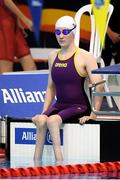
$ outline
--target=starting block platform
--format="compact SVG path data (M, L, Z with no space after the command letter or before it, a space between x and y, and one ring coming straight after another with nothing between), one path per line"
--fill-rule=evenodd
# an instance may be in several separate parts
M116 65L107 66L102 68L98 68L98 69L92 71L93 74L120 74L120 64L114 64Z
M107 117L102 116L96 121L92 120L88 121L85 125L73 124L63 124L60 130L61 146L65 160L72 161L79 160L83 160L87 163L88 162L95 162L116 161L120 161L120 148L119 144L120 132L120 122L118 118L114 117L114 119L109 120L107 119L112 117ZM12 161L16 158L22 159L27 157L33 160L36 138L36 126L32 123L30 119L25 119L12 118L8 117L6 120L6 128L7 136L6 141L7 139L6 146L6 157ZM44 148L43 159L53 161L55 160L53 151L52 142L49 131L47 130L45 143Z

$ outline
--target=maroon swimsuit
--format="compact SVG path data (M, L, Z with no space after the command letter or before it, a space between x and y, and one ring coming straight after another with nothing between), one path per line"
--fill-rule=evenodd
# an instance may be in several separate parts
M63 122L68 121L68 122L72 120L74 121L77 118L79 118L85 115L90 115L91 109L91 107L87 96L84 89L84 85L85 77L80 76L76 70L74 63L75 52L69 59L65 60L61 60L58 58L58 54L53 64L51 72L53 81L55 84L56 89L56 93L57 101L45 112L43 113L46 114L48 116L55 114L59 114L61 117L63 121Z

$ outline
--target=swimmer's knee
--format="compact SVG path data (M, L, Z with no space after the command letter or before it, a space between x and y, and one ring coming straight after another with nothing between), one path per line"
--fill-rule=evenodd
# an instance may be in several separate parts
M37 126L37 125L43 127L41 126L45 126L48 118L46 115L38 115L40 114L36 115L32 118L32 122Z
M47 125L48 127L56 125L60 125L61 123L61 117L58 115L53 115L49 117L47 121Z

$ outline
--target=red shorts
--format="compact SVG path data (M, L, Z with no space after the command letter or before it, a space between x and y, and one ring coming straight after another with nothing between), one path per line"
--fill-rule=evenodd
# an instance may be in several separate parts
M25 56L26 55L30 54L30 51L28 46L26 40L25 40L21 30L18 27L16 23L9 18L2 18L4 19L0 19L0 60L7 60L14 61L15 57L19 58L18 59Z

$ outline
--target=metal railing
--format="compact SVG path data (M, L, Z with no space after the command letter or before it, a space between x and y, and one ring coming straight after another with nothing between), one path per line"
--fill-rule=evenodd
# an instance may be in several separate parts
M106 82L106 80L102 80L102 81L95 83L91 85L90 84L91 92L91 104L93 112L97 115L114 115L112 116L116 115L114 116L120 116L120 111L114 111L112 110L108 111L98 110L100 111L96 110L95 106L94 97L97 96L103 96L101 97L108 96L120 96L120 92L98 92L96 91L96 87L101 84Z

